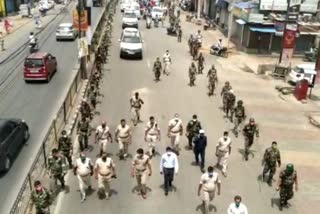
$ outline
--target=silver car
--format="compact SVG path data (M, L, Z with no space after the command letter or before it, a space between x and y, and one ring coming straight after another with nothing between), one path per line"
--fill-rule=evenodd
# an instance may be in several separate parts
M74 28L72 23L61 23L58 27L56 31L56 40L58 41L64 39L68 39L75 40L78 35L78 33Z

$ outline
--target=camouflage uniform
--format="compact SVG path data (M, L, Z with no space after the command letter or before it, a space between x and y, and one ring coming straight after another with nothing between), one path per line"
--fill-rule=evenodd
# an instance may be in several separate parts
M162 68L162 66L161 62L157 60L158 61L155 61L153 68L153 70L155 74L155 79L156 81L160 81L160 77Z
M56 191L57 180L59 180L62 189L64 189L65 185L64 177L67 172L66 158L64 156L60 155L58 157L50 156L48 158L48 169L50 172L51 183L50 188L52 192L56 192L57 190Z
M62 153L67 160L69 165L69 168L72 168L72 159L71 155L73 147L72 146L71 137L69 136L63 137L65 136L60 136L59 140L58 141L58 148Z
M225 86L223 86L221 93L222 99L223 97L223 111L226 112L226 108L228 100L226 99L228 99L227 94L227 92L231 90L232 89L230 85L227 86L226 84Z
M87 148L88 148L88 137L90 133L90 125L88 119L84 118L86 119L81 119L78 123L77 127L78 139L80 146L80 151L82 151Z
M285 205L287 205L287 201L291 199L294 195L293 186L297 178L297 172L294 170L292 174L290 175L286 173L286 170L284 170L280 172L280 176L279 176L281 181L280 186L280 205L281 207Z
M229 112L231 112L235 105L236 98L234 94L229 91L230 92L225 93L226 98L224 99L226 99L225 108L226 117L228 118L229 116Z
M238 131L239 127L245 118L246 117L245 113L245 109L243 105L238 105L233 109L231 114L232 114L231 118L232 122L234 121L234 130L233 128L236 137L238 137ZM233 118L234 116L234 119Z
M31 193L31 199L34 204L35 204L36 210L36 214L50 214L49 206L51 202L50 195L47 189L43 188L43 191L39 192L35 190L34 189Z
M88 103L85 103L81 104L81 106L79 110L81 114L81 116L85 117L86 118L92 119L91 111L90 107Z
M202 72L204 68L204 62L205 60L202 54L200 56L199 54L198 61L198 74L203 74L203 72Z
M278 161L279 166L281 163L280 152L278 148L273 148L271 147L265 150L263 161L264 163L263 175L263 179L264 179L266 174L269 172L268 182L271 186L273 178L273 177L276 171L276 166Z
M177 36L178 42L181 42L182 38L182 33L181 26L178 31L178 35Z
M96 108L96 104L97 98L98 93L96 87L93 85L91 85L88 91L87 96L88 97L93 108Z
M192 149L192 144L194 136L195 137L199 134L199 130L203 128L202 127L200 121L196 120L197 121L192 120L191 119L187 125L186 130L188 134L187 136L188 140L189 148Z
M191 86L195 86L195 83L194 83L196 79L196 67L194 66L190 66L189 69L189 78L190 82L189 85Z
M254 135L255 133L258 138L259 136L259 130L256 124L253 124L253 125L249 123L250 124L245 125L245 128L244 126L243 131L245 139L245 159L248 160L249 150L252 145L254 141Z

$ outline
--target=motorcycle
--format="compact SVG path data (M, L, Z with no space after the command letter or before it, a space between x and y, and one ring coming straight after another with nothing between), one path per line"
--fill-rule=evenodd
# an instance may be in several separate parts
M29 48L30 54L37 52L39 50L38 41L39 40L35 39L35 43L29 43Z
M151 28L151 18L149 17L147 17L146 22L146 28L149 29Z
M177 36L177 29L173 26L171 26L167 28L167 33L168 35Z
M227 48L225 47L220 48L215 45L212 45L210 48L210 54L223 57L228 57L228 55Z
M206 23L204 24L203 29L203 30L207 31L205 30L216 30L216 26L214 22L214 20L212 20L206 19Z

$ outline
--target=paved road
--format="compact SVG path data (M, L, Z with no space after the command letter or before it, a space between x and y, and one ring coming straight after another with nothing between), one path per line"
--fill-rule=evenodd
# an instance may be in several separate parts
M183 24L185 30L183 44L178 44L175 37L166 36L165 28L153 28L149 30L145 29L145 23L140 20L140 26L144 39L144 61L132 60L120 60L119 55L119 45L117 41L120 35L120 17L119 12L114 24L113 41L110 60L106 66L107 70L104 75L102 91L104 95L102 103L98 108L100 115L93 120L93 127L97 126L101 121L106 120L113 133L121 118L129 119L129 99L135 91L139 91L146 104L142 107L142 119L146 122L150 115L155 115L162 131L162 141L158 146L158 151L163 152L168 144L166 136L167 123L177 111L180 114L185 126L193 114L197 114L203 125L209 140L207 151L207 165L215 164L216 159L214 155L216 142L224 130L231 128L231 124L225 122L220 109L221 99L217 97L209 99L206 94L206 85L207 81L204 75L197 76L196 87L191 88L187 85L188 81L187 69L191 61L187 46L186 37L196 31L189 25ZM108 201L97 199L96 191L88 197L85 203L81 204L77 178L70 173L67 182L70 187L71 191L66 194L62 192L55 213L59 214L76 213L102 213L107 214L116 213L123 214L128 213L132 214L145 213L162 214L187 213L185 214L201 213L200 200L196 195L197 188L201 173L198 167L192 166L193 154L183 148L179 158L181 167L180 171L174 182L177 189L166 197L162 189L162 178L159 173L159 155L152 160L153 174L149 181L148 185L151 190L146 201L132 192L136 181L130 177L130 159L126 161L119 161L116 155L118 148L115 143L109 147L116 164L118 179L112 181L113 197ZM258 178L261 172L260 162L262 146L257 144L252 148L256 150L254 159L247 162L243 160L241 152L243 137L235 139L233 135L233 150L230 158L229 173L229 178L222 177L222 195L216 197L213 203L216 213L225 214L228 206L233 199L234 195L239 194L243 196L243 201L248 207L250 213L269 214L280 213L276 204L278 196L274 194L275 190L260 182ZM163 77L161 82L157 83L153 81L152 65L156 57L161 57L167 48L171 51L173 63L172 75ZM138 147L147 148L143 140L144 124L139 124L133 130L133 144L130 148L130 152L133 156ZM211 63L217 63L213 56L205 55L207 61L206 72ZM95 161L98 152L95 148L87 154ZM291 209L281 212L293 214L298 213L294 203ZM187 144L186 138L182 139L182 148ZM93 187L97 191L97 183L93 180ZM226 78L225 74L221 74L223 82ZM269 140L267 136L261 140Z
M49 84L43 83L37 84L25 84L23 77L22 70L23 66L22 61L28 55L28 47L13 60L6 64L1 66L1 72L10 72L10 77L5 81L6 88L0 92L0 113L1 117L8 118L13 117L22 118L26 120L30 127L31 137L26 147L22 149L18 157L15 161L11 170L6 174L1 176L0 181L0 187L1 191L0 198L1 204L0 213L7 213L14 201L38 150L52 120L60 107L73 80L76 74L75 70L73 70L77 63L77 42L56 42L55 37L55 30L59 23L64 22L71 22L73 13L69 12L61 15L42 32L39 38L39 43L41 47L41 51L47 51L57 57L58 63L58 71L54 76ZM94 8L93 12L92 25L96 25L100 16L102 8Z

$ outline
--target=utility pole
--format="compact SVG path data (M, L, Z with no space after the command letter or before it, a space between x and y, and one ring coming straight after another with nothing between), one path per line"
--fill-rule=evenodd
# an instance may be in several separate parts
M197 20L200 20L201 8L201 1L203 0L196 0L198 1L197 4L198 2L197 7Z
M284 42L285 38L285 34L287 27L288 20L290 7L291 0L287 0L287 8L286 15L284 23L283 35L282 40L282 49L280 53L279 62L280 65L282 61L283 47Z
M79 48L78 52L80 53L82 47L81 46L81 38L82 38L84 33L81 28L81 21L82 15L84 12L84 0L78 0L78 4L77 9L78 15L79 37ZM81 78L83 79L87 79L87 69L86 60L86 56L80 56L80 66ZM83 49L82 51L84 51Z

